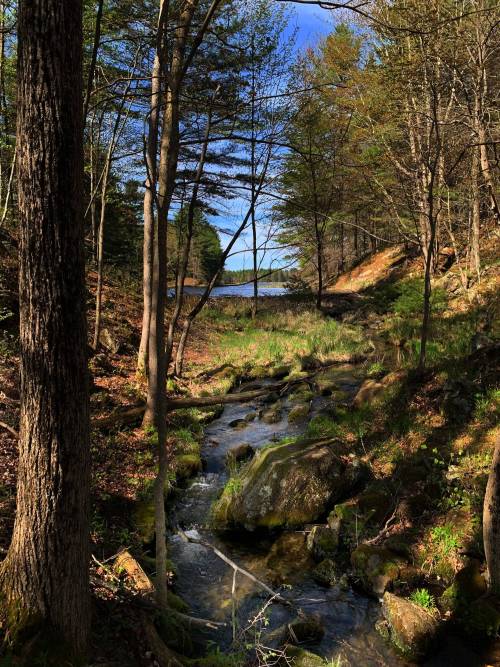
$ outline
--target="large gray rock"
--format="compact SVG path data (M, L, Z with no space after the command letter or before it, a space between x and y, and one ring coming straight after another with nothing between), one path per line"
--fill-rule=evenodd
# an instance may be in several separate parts
M237 483L230 483L212 511L216 527L242 526L250 530L257 528L270 528L301 527L309 523L314 523L326 516L327 512L336 502L352 493L370 475L366 465L355 459L342 458L335 453L338 441L330 439L316 442L298 441L291 443L271 445L260 451L243 472Z

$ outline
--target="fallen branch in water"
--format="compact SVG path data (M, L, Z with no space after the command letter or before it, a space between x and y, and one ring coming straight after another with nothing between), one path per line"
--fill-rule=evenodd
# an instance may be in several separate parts
M179 528L178 532L181 538L186 542L200 545L213 551L218 557L229 565L235 572L239 572L259 586L272 596L276 600L285 605L292 606L292 602L288 600L276 592L263 582L258 579L252 574L237 564L216 547L212 544L201 539L189 537L183 530Z
M115 558L113 569L118 573L124 571L133 582L134 586L141 595L139 597L139 605L147 608L160 609L158 604L154 595L155 589L153 584L144 570L127 549L122 549ZM190 616L172 609L168 607L168 612L181 620L191 627L196 627L214 630L220 627L225 627L226 623Z

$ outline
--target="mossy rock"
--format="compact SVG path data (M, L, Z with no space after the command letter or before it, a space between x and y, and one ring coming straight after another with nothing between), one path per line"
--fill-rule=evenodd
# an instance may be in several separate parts
M439 601L440 608L444 611L455 612L459 613L468 607L470 603L479 598L486 592L487 584L485 579L480 571L480 563L475 560L458 572L453 583L443 593Z
M337 552L339 543L339 531L333 527L319 525L313 527L309 533L307 539L307 547L315 560L321 561L327 558L331 558L335 556Z
M143 544L148 544L153 541L155 534L155 511L152 496L148 496L148 497L138 501L133 511L132 521L135 531Z
M250 459L255 455L255 451L251 445L247 443L243 443L230 449L226 454L226 464L228 465L229 469L239 463L241 463Z
M288 375L283 378L283 381L287 382L291 382L304 379L304 378L308 377L309 373L306 371L299 370L295 369L292 369Z
M301 371L315 370L316 369L321 368L322 365L319 359L313 355L305 355L299 358L300 367Z
M338 390L338 376L328 371L326 371L316 375L314 382L317 390L320 395L327 396L332 395L334 391Z
M299 440L289 443L279 443L266 447L252 460L239 479L239 485L231 494L225 493L212 510L215 527L242 526L251 530L257 528L292 528L301 527L308 523L314 523L325 516L332 504L349 494L368 476L368 469L364 464L339 457L335 452L337 441L332 439L314 442Z
M312 576L315 581L324 586L332 586L336 584L339 578L337 566L334 560L328 558L321 561L312 571Z
M262 412L260 417L262 421L268 424L272 424L277 423L281 420L282 417L281 404L277 403L272 406L268 409L263 411Z
M420 660L428 653L437 635L439 624L436 618L420 606L407 599L385 592L382 603L382 612L386 622L387 634L390 640L403 656L411 660Z
M331 524L340 521L340 528L343 536L347 538L357 539L365 533L368 527L382 523L389 513L393 504L393 499L385 490L367 489L359 495L343 503L336 505L328 518L328 523Z
M180 455L175 458L175 470L178 480L187 480L202 471L202 462L200 456L195 453L191 454L184 454Z
M250 369L247 375L249 379L263 379L269 376L270 372L266 366L260 365L256 365Z
M496 637L500 630L500 601L495 598L481 598L474 601L462 609L456 619L459 624L468 635L472 637L484 638L487 637L491 638Z
M291 367L287 365L280 365L270 369L269 373L269 377L276 379L281 379L287 376L291 372Z
M292 408L289 413L288 418L289 423L296 423L305 420L308 415L310 411L310 403L299 403Z
M325 659L318 655L297 646L288 646L285 651L286 657L294 667L327 667L328 663Z
M353 569L354 575L358 577L363 587L366 591L379 597L383 595L387 589L391 587L394 581L398 579L401 571L406 564L406 560L392 551L385 547L363 544L355 549L351 555L351 562Z

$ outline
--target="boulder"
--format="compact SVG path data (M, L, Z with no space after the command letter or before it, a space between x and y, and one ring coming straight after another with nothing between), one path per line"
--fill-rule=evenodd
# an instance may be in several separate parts
M321 561L327 558L331 558L335 556L337 552L339 541L339 530L334 527L320 525L316 525L310 531L307 538L307 547L313 558L317 561Z
M255 453L254 449L249 443L243 443L230 449L226 454L226 461L227 465L231 467L233 465L247 460L253 457Z
M178 480L180 481L189 479L202 471L202 462L199 454L192 453L190 454L182 454L175 457L175 470Z
M427 654L436 636L439 625L437 619L423 608L407 599L385 592L382 603L382 611L385 621L387 633L390 640L405 657L411 660L420 660Z
M332 586L336 584L339 578L337 567L335 562L331 559L328 558L321 561L312 571L312 578L318 583L324 586Z
M272 424L277 423L281 420L282 416L281 411L281 404L275 404L268 409L261 412L260 416L261 420L268 424Z
M99 341L103 346L106 349L113 354L117 354L120 350L122 345L115 335L113 335L109 329L103 328L100 333L99 337Z
M353 404L355 407L359 407L370 404L375 401L381 399L388 389L393 386L402 381L406 375L404 371L394 371L385 376L382 380L378 381L372 379L368 379L364 381L353 400Z
M367 489L357 496L342 503L335 506L333 510L328 517L328 525L338 524L343 536L356 539L360 537L368 527L382 523L388 517L393 505L393 499L386 490L373 488L375 489Z
M385 547L363 544L355 549L351 555L351 564L353 568L353 573L359 580L362 586L367 592L380 598L398 577L406 564L406 560L399 555Z
M456 574L454 582L444 592L439 601L439 605L442 610L446 612L461 612L469 606L471 602L479 598L486 592L487 584L485 579L480 570L480 565L479 561L475 559Z
M289 413L288 418L289 423L294 423L299 422L305 420L308 415L310 411L310 403L299 403L292 408Z
M333 504L354 491L370 475L367 466L359 461L340 457L335 452L337 441L331 439L314 442L303 440L267 446L258 453L240 477L237 491L224 493L213 509L213 519L217 527L242 526L250 530L257 528L293 528L316 522L324 517Z

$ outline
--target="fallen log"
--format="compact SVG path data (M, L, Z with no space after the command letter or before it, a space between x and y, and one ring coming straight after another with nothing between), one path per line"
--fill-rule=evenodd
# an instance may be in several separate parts
M169 413L178 409L197 407L209 407L249 401L272 392L281 392L287 388L297 384L310 381L319 373L327 368L337 364L333 363L323 367L307 375L299 378L266 385L260 389L244 392L236 392L223 395L192 397L187 397L168 399L166 403L166 408ZM91 424L93 428L106 429L118 424L129 424L140 421L145 411L145 404L141 404L114 413L109 416L92 420Z
M125 572L132 581L135 587L140 594L141 606L152 609L161 609L155 598L155 590L154 585L144 570L128 550L122 549L118 554L114 561L113 568L116 573ZM227 625L225 623L197 617L193 617L187 614L168 608L167 611L191 627L214 630Z

